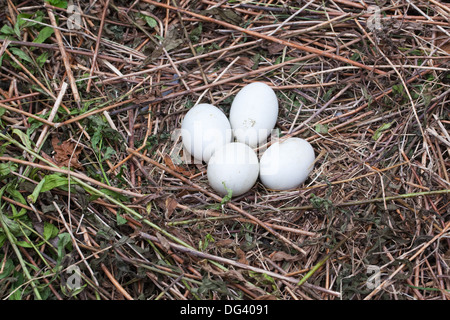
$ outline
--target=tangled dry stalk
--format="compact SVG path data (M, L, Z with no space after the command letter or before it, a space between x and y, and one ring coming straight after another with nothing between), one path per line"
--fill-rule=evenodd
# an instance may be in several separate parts
M164 300L249 299L312 300L331 299L400 299L445 300L450 299L449 112L450 5L436 0L410 1L246 1L126 0L68 1L1 0L0 5L0 151L0 296L4 299L139 299ZM218 105L227 115L234 96L242 86L253 81L264 81L276 91L281 106L277 128L282 136L305 137L318 152L315 167L306 184L295 190L280 192L268 190L258 183L247 193L231 200L217 196L207 185L205 165L184 163L177 152L181 140L174 134L187 110L199 101Z

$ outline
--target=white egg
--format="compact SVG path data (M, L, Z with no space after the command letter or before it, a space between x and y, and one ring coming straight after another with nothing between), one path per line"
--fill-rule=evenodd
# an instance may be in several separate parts
M312 170L315 159L315 155L313 147L306 140L299 138L289 138L284 141L274 143L262 154L260 161L260 179L263 185L270 189L277 190L288 190L297 187L305 181Z
M236 95L232 103L230 111L230 122L236 141L248 144L249 146L254 147L266 143L267 138L276 124L278 113L278 101L275 92L267 84L260 82L254 82L243 87Z
M222 195L227 195L227 188L232 190L232 196L236 196L241 195L250 190L257 180L259 173L259 162L256 153L248 145L237 142L232 142L216 150L209 162L207 168L207 175L210 186L217 192Z
M181 129L181 134L183 145L188 152L197 160L208 162L216 148L220 147L232 141L232 130L228 119L224 113L216 107L210 104L203 103L196 105L187 112L182 122Z

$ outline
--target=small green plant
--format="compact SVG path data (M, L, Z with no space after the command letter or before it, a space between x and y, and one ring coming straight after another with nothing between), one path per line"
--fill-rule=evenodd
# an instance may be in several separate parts
M313 206L314 208L319 209L323 209L326 211L328 211L332 206L332 201L328 199L317 196L313 193L311 195L310 202Z
M53 6L65 9L68 7L68 1L66 0L46 0L46 2L47 2Z
M230 190L226 185L225 182L222 182L226 191L227 191L227 195L224 196L221 202L221 206L225 205L227 203L231 200L233 192L231 188Z
M226 186L225 182L222 182L226 191L227 191L227 195L225 195L222 199L220 203L209 206L209 208L216 210L220 210L223 209L224 205L226 205L232 198L233 191Z
M157 26L157 22L153 17L140 13L139 16L139 18L143 19L150 28L155 28Z
M324 124L317 124L315 127L315 131L320 134L327 134L328 132L328 125Z
M210 243L216 242L215 241L214 237L210 234L208 233L205 237L203 241L201 239L199 242L199 250L201 251L205 251Z
M203 27L202 23L199 23L197 27L192 30L189 35L189 37L192 43L194 44L199 42L200 41Z
M402 96L406 93L405 92L404 88L402 84L397 84L392 86L392 91L395 95Z
M389 122L391 123L385 123L378 128L375 132L372 137L372 140L377 141L383 132L387 130L391 127L394 122Z
M44 26L41 24L44 19L44 13L38 9L34 14L26 13L20 13L17 17L16 23L12 26L5 24L0 29L0 39L17 40L22 40L22 33L27 29L36 34L33 43L44 43L54 33L54 29L49 26ZM35 50L35 47L29 47L28 53L12 44L8 47L12 55L23 64L28 64L32 66L38 67L37 70L40 70L49 57L49 52L45 51L35 58L31 53ZM22 68L16 63L5 53L0 58L0 66L1 66L3 59L8 60L13 67L20 70ZM33 72L34 68L30 68L29 72Z

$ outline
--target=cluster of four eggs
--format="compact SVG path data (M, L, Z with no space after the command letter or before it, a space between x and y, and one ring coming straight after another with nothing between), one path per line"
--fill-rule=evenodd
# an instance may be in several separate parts
M254 148L264 145L275 126L278 115L278 101L275 93L269 86L261 82L254 82L247 85L240 90L232 102L229 120L221 110L210 104L198 104L188 111L182 122L181 133L184 148L196 159L207 163L207 175L210 186L221 195L226 195L230 189L233 197L243 194L251 189L259 177L262 183L266 188L276 190L288 190L296 187L305 181L311 171L315 156L312 146L305 140L298 138L289 138L282 142L276 142L266 149L259 160Z

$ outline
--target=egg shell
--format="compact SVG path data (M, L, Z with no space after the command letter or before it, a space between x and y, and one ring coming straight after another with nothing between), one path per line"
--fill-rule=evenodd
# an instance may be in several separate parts
M289 138L284 141L272 144L262 155L260 161L260 179L262 184L268 188L274 190L289 190L297 187L305 181L312 170L315 159L314 149L308 141L300 138Z
M181 135L184 148L197 160L208 162L215 149L231 142L232 136L232 130L228 119L224 113L214 105L203 103L194 106L187 112L182 122L181 129Z
M234 98L231 106L229 119L236 141L246 143L253 148L266 142L276 123L279 109L277 97L273 89L264 83L260 82L253 82L243 87Z
M259 162L255 151L245 144L237 142L232 142L216 150L209 162L207 168L207 175L209 184L215 191L221 195L227 195L227 188L232 190L232 197L241 195L250 190L257 181L259 173Z

